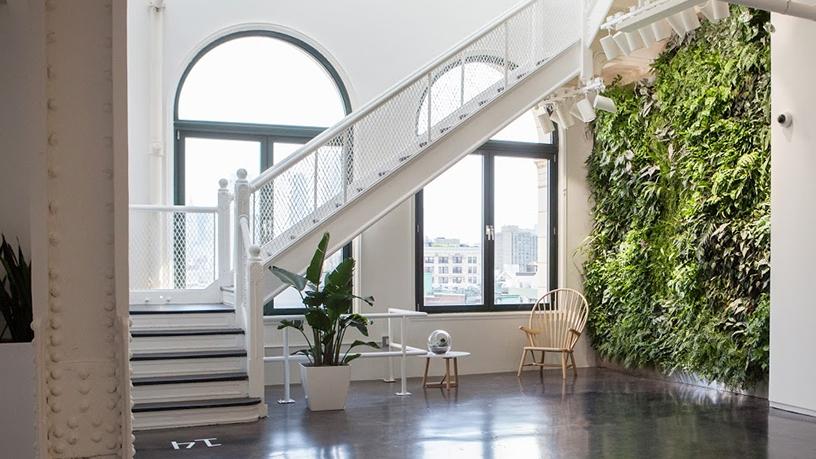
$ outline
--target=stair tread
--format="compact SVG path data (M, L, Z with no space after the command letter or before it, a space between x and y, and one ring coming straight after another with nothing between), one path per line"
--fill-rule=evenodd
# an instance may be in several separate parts
M235 327L229 328L195 328L143 329L132 329L131 334L134 338L141 337L158 337L181 336L223 335L236 335L245 333L243 329Z
M258 404L261 402L260 398L246 397L240 398L214 399L201 400L158 402L135 403L132 409L133 413L141 412L164 411L173 410L214 408L238 406L249 406Z
M246 350L242 349L225 349L221 350L178 351L150 352L133 353L132 361L149 360L163 360L186 359L218 358L235 357L246 357Z
M163 314L191 314L214 313L232 313L235 311L233 306L228 305L221 303L211 303L209 304L138 304L130 305L129 309L130 315Z
M132 377L132 382L134 386L158 385L163 384L174 384L197 383L247 380L248 376L246 372L231 372L229 373L216 373L200 375L182 375L160 376Z

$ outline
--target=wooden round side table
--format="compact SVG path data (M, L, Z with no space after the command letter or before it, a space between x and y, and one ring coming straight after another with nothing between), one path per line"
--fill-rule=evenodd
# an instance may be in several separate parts
M470 352L456 351L450 351L443 354L437 354L430 352L425 356L426 362L424 374L422 382L424 388L444 388L448 390L452 388L457 388L459 379L458 374L458 358L469 356ZM429 364L432 359L444 359L445 363L445 374L439 382L427 382L428 376ZM451 360L453 363L453 375L451 375Z

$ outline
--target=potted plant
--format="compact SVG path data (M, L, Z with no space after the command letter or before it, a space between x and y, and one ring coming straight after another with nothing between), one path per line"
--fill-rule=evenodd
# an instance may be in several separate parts
M3 235L0 247L0 263L2 277L0 277L0 309L4 322L0 330L0 341L8 341L22 343L27 343L33 341L33 332L31 328L32 318L31 266L26 260L21 248L19 246L16 253Z
M352 349L363 345L378 348L376 342L355 340L343 351L343 340L349 328L354 328L367 338L369 320L360 314L352 313L352 301L356 297L373 307L374 297L359 297L352 294L352 281L355 263L354 259L347 258L321 280L321 275L330 236L325 232L304 276L274 266L270 269L281 281L298 291L305 307L305 321L311 332L311 338L305 333L303 320L282 320L277 329L294 328L306 338L307 348L296 352L308 357L308 363L300 363L301 379L310 410L315 411L344 409L350 381L350 371L349 362L359 357L359 353L351 353Z
M0 315L0 362L2 366L0 373L0 407L0 425L5 426L0 434L0 442L3 446L4 457L33 457L34 453L35 434L33 429L35 406L35 375L33 333L31 326L33 313L32 308L31 265L26 259L20 247L15 250L3 236L0 245Z

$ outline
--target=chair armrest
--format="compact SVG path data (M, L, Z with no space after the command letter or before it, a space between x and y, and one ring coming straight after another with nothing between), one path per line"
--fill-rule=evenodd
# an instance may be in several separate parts
M529 335L535 335L541 333L540 330L532 329L528 327L524 326L519 326L519 329L523 331L525 333Z
M579 336L583 333L582 332L572 328L571 328L567 331L574 334L577 336Z

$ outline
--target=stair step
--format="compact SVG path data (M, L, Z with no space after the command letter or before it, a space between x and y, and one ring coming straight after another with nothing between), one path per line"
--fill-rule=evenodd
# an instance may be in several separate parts
M248 375L244 372L232 372L230 373L219 373L196 375L180 375L158 376L136 377L132 378L132 382L134 386L158 385L171 384L204 383L209 382L237 381L248 380Z
M224 350L211 350L171 352L156 352L134 353L130 361L166 360L195 359L217 358L246 357L246 350L240 349L226 349Z
M170 328L168 329L141 329L131 330L131 335L133 338L150 337L164 337L187 336L224 335L237 335L246 333L240 328L204 328L176 329Z
M159 402L135 403L132 409L133 413L162 411L179 410L216 408L257 405L262 401L259 398L247 397L241 398L217 399L181 401Z
M199 314L222 313L234 313L234 307L221 303L214 304L142 304L130 305L129 310L131 315L175 314Z

